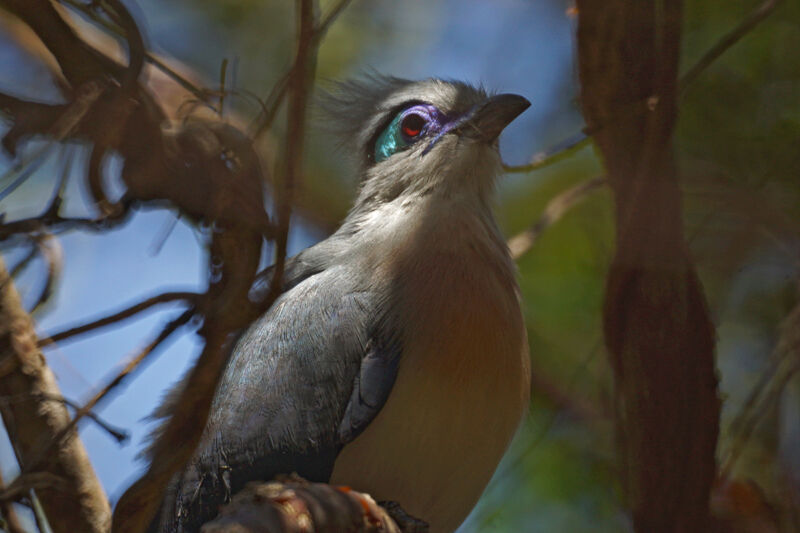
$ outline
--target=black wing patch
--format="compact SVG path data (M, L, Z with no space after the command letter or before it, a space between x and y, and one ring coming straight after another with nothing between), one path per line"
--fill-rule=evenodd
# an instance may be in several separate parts
M338 431L340 441L343 445L351 441L361 433L378 413L386 402L396 379L399 361L400 349L400 343L396 341L388 343L380 341L381 336L372 336L369 340L366 347L366 354L362 361L359 373L355 376L353 390Z

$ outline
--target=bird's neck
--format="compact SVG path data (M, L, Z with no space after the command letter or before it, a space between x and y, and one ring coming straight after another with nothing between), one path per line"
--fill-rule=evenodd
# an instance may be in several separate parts
M337 233L336 238L348 240L348 245L340 248L349 251L348 256L365 262L365 269L392 268L392 264L401 259L424 263L427 256L448 257L455 262L464 262L472 268L492 270L494 276L509 288L515 287L515 270L506 245L492 214L488 199L475 195L443 194L439 191L431 194L408 198L401 197L359 210L354 210Z

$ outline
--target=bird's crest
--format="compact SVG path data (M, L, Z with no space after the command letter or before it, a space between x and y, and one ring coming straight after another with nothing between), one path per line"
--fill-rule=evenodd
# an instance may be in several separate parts
M414 102L434 104L444 112L465 110L488 97L483 87L476 88L463 82L431 78L417 81L382 75L373 70L348 81L332 83L329 88L320 95L318 102L324 129L339 137L339 144L346 152L360 155L359 163L363 164L365 155L372 151L374 142L381 131L404 105Z

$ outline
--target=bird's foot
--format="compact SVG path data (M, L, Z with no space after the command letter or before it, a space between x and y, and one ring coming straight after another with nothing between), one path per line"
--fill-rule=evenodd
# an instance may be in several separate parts
M428 523L412 516L407 513L397 501L382 501L378 503L389 515L401 529L402 533L428 533L429 529Z

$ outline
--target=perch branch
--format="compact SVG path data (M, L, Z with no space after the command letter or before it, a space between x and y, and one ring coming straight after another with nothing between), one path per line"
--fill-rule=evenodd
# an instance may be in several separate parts
M253 522L258 523L259 531L346 531L356 533L422 533L427 531L427 526L419 520L409 519L404 527L399 527L388 511L377 504L369 495L353 491L347 488L318 483L310 483L296 477L289 477L266 483L252 483L235 495L230 503L224 507L218 517L203 527L203 533L242 533L254 531Z

